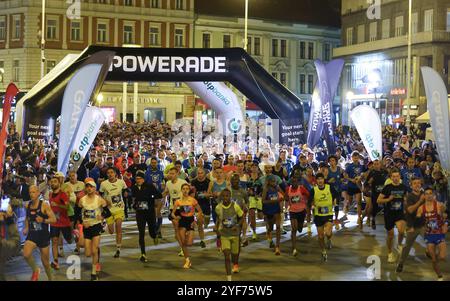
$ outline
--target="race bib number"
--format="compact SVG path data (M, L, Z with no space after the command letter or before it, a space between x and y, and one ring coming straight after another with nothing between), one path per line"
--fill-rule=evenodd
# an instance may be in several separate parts
M189 213L193 211L193 207L191 206L182 206L182 208L185 213Z
M119 195L116 195L111 197L112 205L117 208L121 208L125 207L122 205L124 205L122 199L123 198Z
M44 228L42 228L42 223L34 222L32 222L31 225L31 230L34 231L40 231Z
M83 214L84 219L96 219L96 210L85 210Z
M401 208L402 203L400 202L396 202L392 203L391 209L394 210L400 210Z
M432 220L427 223L427 227L431 230L439 230L439 228L438 224L436 220Z
M300 201L300 197L298 196L294 196L293 198L292 196L291 202L294 203L299 203Z
M223 220L223 226L226 228L230 228L234 227L236 223L234 218L227 218Z
M149 209L148 202L139 202L138 205L138 209L144 210L148 210Z
M329 207L318 207L318 210L319 214L329 214Z

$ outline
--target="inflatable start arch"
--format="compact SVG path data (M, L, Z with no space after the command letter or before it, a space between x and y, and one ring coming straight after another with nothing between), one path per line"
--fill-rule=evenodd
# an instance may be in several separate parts
M26 95L20 101L17 106L17 118L18 128L24 138L33 137L40 138L53 134L55 121L61 113L62 100L67 83L78 69L88 64L102 64L102 69L93 91L94 96L99 92L104 81L137 82L162 81L169 81L186 82L197 94L209 100L204 94L211 92L208 85L225 85L217 82L228 81L244 95L253 102L272 119L278 119L280 126L280 143L304 143L304 131L303 108L300 99L269 74L266 70L241 48L215 49L157 48L134 48L90 46L79 55L67 58L67 62L59 68L55 68ZM210 103L212 107L219 111L223 119L235 118L239 120L243 118L242 112L236 108L235 101L226 101L222 99L221 103Z

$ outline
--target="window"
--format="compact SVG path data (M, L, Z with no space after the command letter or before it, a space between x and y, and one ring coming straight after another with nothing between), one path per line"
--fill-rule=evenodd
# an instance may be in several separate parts
M210 33L203 33L202 42L202 48L211 48L210 39Z
M382 39L386 39L390 38L390 19L384 19L382 22Z
M370 35L369 40L372 41L376 41L377 39L377 27L378 23L377 22L374 22L370 23L370 32L369 30Z
M159 34L160 36L160 31L159 27L153 26L151 26L150 29L150 45L153 46L158 46L160 45L160 41Z
M306 90L305 92L305 84L306 78L305 74L300 74L300 94L305 94Z
M353 45L353 27L349 27L351 28L347 28L347 33L346 38L347 42L347 46L349 46Z
M450 7L447 12L447 32L450 32Z
M14 60L13 63L13 81L15 82L19 82L20 80L20 61L18 60Z
M247 37L247 53L251 54L252 52L252 37Z
M276 79L278 80L278 73L276 72L272 72L272 76Z
M324 46L323 55L323 59L326 61L330 61L331 57L331 45L329 43L325 43Z
M4 16L0 16L0 40L5 40L6 38L6 17Z
M261 55L261 42L260 37L255 37L254 40L254 55L258 55L257 56Z
M431 10L426 10L424 14L424 31L427 32L432 31L433 29L433 9L429 9Z
M413 13L411 17L412 19L412 34L414 34L418 33L418 13L416 12L417 13Z
M309 42L308 45L308 58L309 60L313 60L315 55L314 54L314 44L313 42Z
M103 43L107 43L108 42L107 25L106 23L98 23L97 26L97 42Z
M151 7L153 8L157 8L161 7L159 5L159 0L151 0Z
M54 60L47 60L46 63L47 67L46 69L46 73L49 73L56 65L56 61Z
M397 16L395 20L395 35L396 37L403 36L404 34L404 17L402 16Z
M13 30L13 39L20 39L21 37L21 16L19 15L14 15L13 18L13 25L14 23Z
M223 48L230 48L231 46L231 36L229 35L224 35L223 38Z
M272 56L274 57L278 57L278 41L277 39L273 39L272 42Z
M70 25L71 27L71 40L74 41L81 41L81 22L79 21L71 21Z
M133 0L125 0L124 3L125 6L133 6Z
M287 78L286 73L282 72L280 74L280 83L285 86L287 85Z
M365 25L359 25L358 28L358 34L357 41L358 45L360 43L364 43L365 41Z
M4 73L5 72L4 67L4 61L0 61L0 83L3 83Z
M287 57L287 41L285 40L280 40L281 48L280 53L281 57Z
M132 25L124 25L123 38L123 43L126 44L134 44L134 38L133 36L134 30Z
M302 41L300 43L300 59L305 59L306 57L306 42Z
M58 23L56 19L48 19L47 22L47 39L50 40L56 40L57 38L57 23Z
M184 0L176 0L175 7L176 10L183 10L184 4Z
M175 47L184 47L184 30L182 29L175 29Z
M312 74L308 75L308 94L313 94L313 89L314 75L310 75Z

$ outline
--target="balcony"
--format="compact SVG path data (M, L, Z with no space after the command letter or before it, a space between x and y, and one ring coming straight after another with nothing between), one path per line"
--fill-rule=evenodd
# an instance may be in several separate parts
M345 56L351 55L371 52L383 50L392 48L401 47L406 47L408 43L408 39L407 34L403 36L379 40L357 44L349 46L346 46L334 49L333 55L335 58ZM428 32L423 32L417 33L412 35L412 44L419 44L441 42L450 42L450 32L444 31L432 31Z

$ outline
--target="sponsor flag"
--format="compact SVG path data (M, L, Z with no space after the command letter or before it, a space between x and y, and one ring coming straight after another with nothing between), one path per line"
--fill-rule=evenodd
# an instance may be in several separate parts
M69 161L69 149L71 149L73 144L73 139L78 130L83 115L97 83L98 78L102 69L102 64L90 64L83 67L78 71L74 75L69 82L64 92L61 111L60 129L58 151L58 170L66 174Z
M80 127L74 140L73 146L70 150L70 162L72 165L71 170L78 170L93 142L100 128L106 120L105 116L101 109L97 107L87 107L81 121Z
M430 117L430 121L441 164L448 174L450 171L450 135L449 116L448 93L445 84L442 79L442 78L436 71L429 67L422 67L421 69L424 81L426 96L427 97L428 109Z
M2 185L4 160L8 135L9 134L8 130L10 118L11 106L12 101L19 91L15 84L10 83L6 90L3 107L2 124L0 135L0 188Z
M378 112L373 108L367 105L360 105L355 108L351 111L350 116L355 126L369 156L372 161L382 159L382 134L381 121Z

